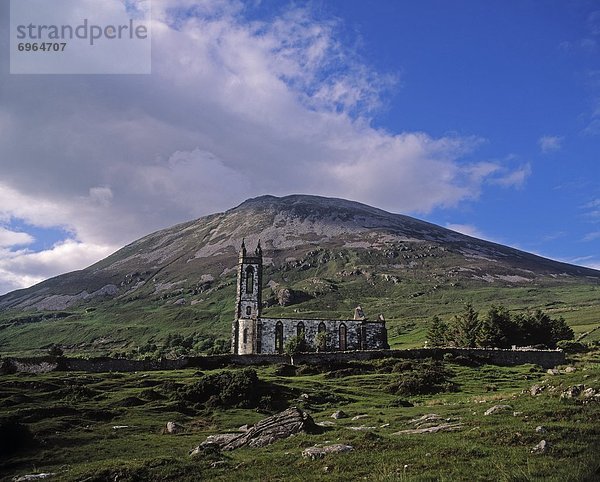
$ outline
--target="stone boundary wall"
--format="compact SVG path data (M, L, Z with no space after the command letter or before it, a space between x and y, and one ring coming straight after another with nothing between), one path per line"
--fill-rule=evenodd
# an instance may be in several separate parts
M259 354L253 355L238 355L228 354L212 356L154 360L131 360L102 357L86 359L61 357L3 358L0 362L0 374L19 372L36 373L55 371L109 372L114 371L126 372L181 369L186 368L195 368L208 370L230 366L252 366L276 364L328 364L389 358L408 359L420 359L424 358L443 359L444 355L449 353L455 357L463 357L483 363L501 365L537 364L545 368L551 368L565 363L565 353L561 350L546 350L524 349L508 350L502 349L452 348L421 348L422 349L353 351L318 353L304 353L291 356L285 355Z

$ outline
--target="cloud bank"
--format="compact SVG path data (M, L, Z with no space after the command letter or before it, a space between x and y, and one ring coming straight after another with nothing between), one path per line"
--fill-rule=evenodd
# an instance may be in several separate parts
M531 171L527 165L511 172L497 162L469 161L482 139L457 136L434 137L424 132L390 132L373 127L371 119L396 81L395 75L376 72L354 51L337 40L340 26L333 20L315 18L309 9L288 8L269 20L250 19L249 7L235 1L201 2L167 0L153 3L152 76L9 76L6 63L1 67L0 120L0 226L0 293L23 287L62 272L85 267L136 238L160 228L233 206L249 197L264 194L308 193L353 199L396 212L425 213L476 198L488 183L508 187L520 186ZM16 219L40 227L60 227L71 235L41 253L26 248L32 241L30 234L11 231L10 223ZM117 0L106 0L97 8L109 8ZM3 2L0 13L7 19L8 2Z

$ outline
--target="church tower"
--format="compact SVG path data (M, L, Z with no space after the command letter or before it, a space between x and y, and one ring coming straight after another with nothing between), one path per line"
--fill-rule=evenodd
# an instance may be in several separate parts
M238 264L236 306L235 316L232 328L232 352L237 354L260 353L261 329L260 319L262 302L261 298L262 284L262 249L259 241L254 253L249 255L243 241L239 255Z

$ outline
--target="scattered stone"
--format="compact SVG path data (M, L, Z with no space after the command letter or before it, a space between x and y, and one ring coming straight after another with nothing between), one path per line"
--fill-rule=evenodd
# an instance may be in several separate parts
M184 305L186 304L186 300L184 298L180 298L173 302L174 305Z
M323 447L315 446L307 448L302 452L302 456L313 460L320 459L324 457L329 454L335 454L347 452L354 450L352 446L348 445L340 444L332 444L334 445L322 446Z
M420 417L411 420L407 423L419 426L425 423L436 422L443 419L439 415L431 413L432 414L426 414Z
M217 468L227 463L225 462L227 461L221 460L217 461L216 461L210 464L210 468Z
M404 430L395 433L392 435L412 434L435 433L439 432L443 432L456 431L462 429L463 425L462 423L444 423L439 425L428 427L412 429Z
M225 451L234 449L245 446L252 447L262 447L270 444L280 439L286 438L300 432L316 432L322 430L314 422L310 415L296 407L291 408L262 420L257 423L245 433L239 434L223 434L210 436L204 443L213 443L218 445L220 449Z
M352 421L360 420L361 419L367 418L370 416L366 414L359 414L361 415L357 415L353 417L352 416Z
M114 430L116 430L128 428L131 426L125 425L116 425L111 428Z
M547 431L547 429L543 426L537 426L535 430L537 434L538 433L546 433Z
M513 414L514 418L515 417L522 415L524 413L521 411L514 411Z
M487 416L491 415L505 412L509 410L512 410L512 407L508 405L495 405L484 412L484 415Z
M374 430L377 428L374 426L366 426L363 425L359 426L353 426L347 427L348 429L356 431L365 431Z
M577 369L575 367L571 366L567 366L564 370L564 373L572 373L576 371Z
M337 419L348 418L348 416L344 411L340 410L338 410L331 415L331 418Z
M581 385L575 385L568 388L566 390L562 392L561 397L562 398L575 398L579 396L584 390L585 389L584 385L580 384Z
M183 426L175 422L171 421L169 421L168 423L167 421L165 428L165 432L169 434L175 434L179 433L183 430Z
M330 427L335 426L335 422L331 421L323 421L321 422L317 422L316 425L323 427Z
M246 432L251 429L253 425L245 424L241 426L237 429L241 432Z
M548 369L546 373L550 375L558 375L560 373L558 369L554 368L550 369Z
M596 390L593 388L589 387L582 391L581 396L583 398L591 398L595 396L596 396Z
M50 478L56 475L56 473L40 473L36 474L30 474L21 476L17 476L12 479L15 482L22 482L34 480L38 480Z
M329 466L324 466L323 468L323 472L328 473L332 470L331 469Z
M217 456L221 454L220 446L216 443L204 442L204 443L196 447L189 452L189 455L192 457L205 456L203 457L210 456Z
M537 454L541 454L545 453L549 450L550 446L550 445L546 440L542 440L535 446L531 449L531 453Z
M390 423L385 423L381 425L380 424L380 428L384 428L390 426Z
M299 398L302 401L308 401L310 397L311 396L307 393L302 393Z
M239 436L239 434L235 433L226 433L224 434L217 434L208 436L206 440L200 445L205 446L212 444L216 445L220 447L227 444Z
M533 385L530 389L530 392L531 396L535 396L540 394L545 388L546 387L542 386L535 384L537 385Z

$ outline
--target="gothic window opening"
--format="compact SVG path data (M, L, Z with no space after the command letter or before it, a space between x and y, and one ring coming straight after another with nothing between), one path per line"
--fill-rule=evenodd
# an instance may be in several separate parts
M246 270L246 288L245 290L247 294L252 294L254 291L254 270L252 266L249 266Z
M252 310L251 306L246 306L246 316L248 316L248 318L251 314Z
M280 354L284 353L283 352L283 325L281 321L278 321L275 328L275 351Z
M358 350L362 350L363 349L362 336L362 331L360 327L358 327L357 330L357 336L358 346Z
M246 328L244 328L243 333L243 343L245 344L247 343L248 333L248 329Z
M318 326L318 340L317 338L318 344L318 350L321 351L325 351L327 347L326 327L324 323L322 321Z
M299 322L297 325L297 336L303 338L304 338L305 334L305 326L303 322Z
M256 349L257 353L261 353L262 345L262 326L259 322L256 327Z
M347 330L346 325L342 323L339 327L339 349L344 352L347 348Z

